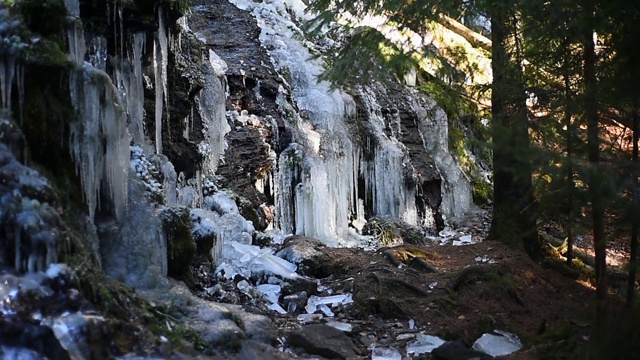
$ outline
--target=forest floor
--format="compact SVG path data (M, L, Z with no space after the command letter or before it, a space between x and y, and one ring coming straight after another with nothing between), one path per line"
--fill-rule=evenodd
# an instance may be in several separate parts
M480 241L474 244L461 246L431 244L427 245L405 245L381 249L374 252L343 248L320 248L332 260L326 264L328 273L336 274L322 280L330 294L353 293L354 303L336 312L336 319L354 325L354 329L350 336L363 356L370 354L367 349L374 345L405 349L408 342L416 340L411 334L421 333L439 336L446 340L460 340L469 346L484 333L491 332L495 329L517 334L524 344L522 351L502 358L516 359L565 358L576 353L590 338L592 331L594 290L588 270L568 271L560 260L548 259L541 263L534 262L520 249L514 249L497 242ZM271 314L283 335L300 325L295 314ZM487 223L485 219L471 219L471 228L476 223L476 229ZM613 293L627 285L613 283ZM589 246L588 237L575 246ZM436 270L423 266L423 262L414 258L423 259ZM473 238L481 237L484 231L476 231ZM413 329L409 324L410 318L416 323ZM620 259L612 258L616 267Z

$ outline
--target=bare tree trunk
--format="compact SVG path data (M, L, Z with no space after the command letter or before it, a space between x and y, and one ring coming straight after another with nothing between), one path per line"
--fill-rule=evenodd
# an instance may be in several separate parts
M493 74L492 99L492 114L494 185L493 217L488 239L523 247L531 258L540 260L543 256L537 232L535 215L536 209L531 178L532 172L529 150L528 118L526 105L520 48L518 41L518 20L513 8L507 1L496 1L490 8L490 14L492 30L492 68Z
M574 182L573 183L574 173L572 160L573 136L573 131L571 105L570 106L571 100L570 80L567 70L564 75L565 99L565 125L567 129L566 139L567 163L567 170L568 202L569 210L567 222L567 249L566 256L568 265L571 265L573 261L573 232L572 234L574 216L573 211L574 203L573 205Z
M639 225L636 217L640 208L640 201L638 193L638 177L637 173L639 144L638 145L639 117L638 110L634 109L632 122L633 140L632 165L632 180L631 185L632 189L632 228L630 244L630 254L628 280L627 297L627 308L630 309L634 306L636 292L635 287L638 265L637 257L638 255L638 235Z
M583 37L584 54L583 61L583 75L585 92L584 101L585 117L587 125L588 157L591 167L589 179L589 188L592 206L592 222L595 253L596 291L596 313L595 334L596 338L601 338L604 331L604 325L607 315L607 307L606 303L607 297L606 246L606 240L604 230L604 211L605 201L600 191L602 184L600 162L599 120L597 99L596 56L593 36L594 32L593 24L594 8L593 2L589 0L584 3L585 26Z

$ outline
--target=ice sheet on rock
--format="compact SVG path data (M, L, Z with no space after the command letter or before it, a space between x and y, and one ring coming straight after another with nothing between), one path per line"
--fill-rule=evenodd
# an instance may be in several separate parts
M238 214L239 212L237 205L235 201L232 197L230 193L226 191L220 191L211 196L207 201L207 205L211 206L211 210L215 211L222 215L229 213L233 213Z
M398 350L394 348L373 347L372 351L371 360L402 360L402 356Z
M501 356L510 354L522 349L522 344L517 335L503 331L495 330L495 334L485 333L478 339L474 343L472 347L475 350L480 351L492 356Z
M407 344L407 349L406 347L407 354L420 355L420 354L429 353L434 349L442 345L445 341L438 337L430 335L426 335L422 333L419 333L416 340Z

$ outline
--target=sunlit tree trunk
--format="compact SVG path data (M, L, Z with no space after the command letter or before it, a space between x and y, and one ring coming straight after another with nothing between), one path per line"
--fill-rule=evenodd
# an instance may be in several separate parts
M489 12L491 20L493 86L492 87L492 114L494 185L493 217L488 239L525 247L525 251L534 259L543 258L537 232L535 214L536 210L531 177L532 172L529 148L528 119L520 48L518 31L518 18L511 1L497 0L490 3Z

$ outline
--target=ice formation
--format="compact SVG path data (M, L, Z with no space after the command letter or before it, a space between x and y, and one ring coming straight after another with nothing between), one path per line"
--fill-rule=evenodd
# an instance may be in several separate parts
M204 130L204 140L198 146L199 151L205 160L203 166L206 175L212 175L216 172L220 158L224 153L226 146L225 135L231 130L226 119L226 97L227 89L226 76L227 64L214 52L209 50L208 59L205 63L204 79L205 83L203 90L196 98L199 114L203 120Z
M419 333L415 341L408 343L406 349L407 354L412 354L416 356L426 353L430 353L434 349L445 343L445 341L438 337L430 335L426 335L422 333Z
M162 5L158 9L158 31L155 38L154 45L155 81L155 137L156 153L162 154L162 127L164 103L168 104L167 97L167 75L168 53L168 43L164 19L164 15Z
M98 205L100 191L104 188L111 201L116 217L123 215L126 210L128 165L129 161L129 137L126 126L126 114L117 89L108 75L92 63L83 61L87 50L85 44L82 24L73 20L68 30L68 38L71 60L75 67L71 72L70 81L71 102L76 110L76 119L70 124L70 146L81 180L85 199L92 218ZM73 17L79 17L78 0L66 0L68 12Z
M494 330L495 334L484 333L478 340L477 338L472 347L475 350L480 351L492 356L501 356L510 354L519 350L522 348L522 344L519 338L514 334L502 331Z
M231 0L237 7L252 12L261 28L260 40L269 51L275 66L284 74L283 78L291 88L299 113L285 102L287 90L280 88L279 103L285 113L290 114L289 125L294 135L294 143L281 153L275 178L277 226L285 233L296 233L321 239L331 245L356 245L358 240L351 227L361 227L364 222L365 205L372 209L373 215L404 220L411 225L433 226L434 220L431 208L416 209L416 186L405 180L414 176L404 145L396 139L400 126L399 116L393 124L381 115L376 95L369 88L360 88L359 94L366 112L369 138L364 144L354 141L356 137L349 128L348 123L357 120L355 101L350 95L332 88L327 82L318 82L317 77L324 70L322 61L311 57L308 49L299 40L301 32L290 16L304 17L305 4L299 0L254 2L243 0ZM442 132L440 118L429 120L429 115L422 105L416 103L420 116L440 127L430 129L445 137L445 142L425 139L425 150L432 150L443 169L445 190L455 195L443 201L447 216L457 216L465 212L471 202L470 189L460 170L447 152L446 139L446 126ZM384 133L390 127L392 135Z

